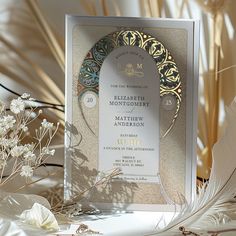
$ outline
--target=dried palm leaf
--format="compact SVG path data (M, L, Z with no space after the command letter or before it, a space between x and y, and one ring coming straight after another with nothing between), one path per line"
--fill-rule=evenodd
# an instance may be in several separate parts
M109 14L108 6L107 5L106 0L101 0L101 2L103 13L104 16L108 16Z
M31 66L37 74L41 79L45 86L47 86L51 93L55 96L56 100L60 102L64 102L64 95L52 79L46 74L44 70L41 69L39 65L36 64L27 57L26 54L25 54L11 43L11 42L1 35L0 36L0 42L1 42L8 48L13 52L19 57Z
M51 28L42 13L36 1L34 0L25 0L33 15L40 29L43 36L56 60L64 73L65 67L65 57L64 52L61 45L60 45Z
M92 16L96 16L97 14L96 6L94 2L92 0L92 2L89 0L82 0L81 3L88 14Z

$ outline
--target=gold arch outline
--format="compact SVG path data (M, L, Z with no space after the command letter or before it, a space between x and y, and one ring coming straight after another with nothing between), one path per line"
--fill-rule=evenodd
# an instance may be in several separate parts
M182 99L181 78L179 74L178 68L172 56L168 50L163 44L154 37L141 31L129 29L123 29L125 30L116 31L107 35L96 42L94 46L90 49L85 58L80 69L78 80L79 80L78 95L79 97L86 91L90 89L99 93L99 75L101 67L103 62L110 52L119 47L124 46L136 46L146 51L150 55L151 55L156 64L156 66L160 76L160 97L167 95L173 95L176 99L176 108L171 123L167 129L162 137L164 137L170 132L174 125L179 113ZM89 124L86 122L87 126ZM89 126L92 132L94 133Z

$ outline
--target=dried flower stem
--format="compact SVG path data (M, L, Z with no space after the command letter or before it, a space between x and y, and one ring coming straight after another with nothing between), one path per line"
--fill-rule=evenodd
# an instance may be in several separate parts
M35 99L34 102L45 104L53 106L57 106L64 107L64 105L63 104L59 104L51 103ZM20 97L21 95L18 93L12 90L5 86L1 83L0 82L0 87L4 88L4 89L13 94Z
M56 172L49 173L45 176L36 180L26 184L20 187L13 192L17 192L29 186L30 185L35 184L43 180L53 176L61 172L63 172L63 170L58 170L60 171L54 171Z
M224 72L230 69L236 68L236 65L231 65L231 66L224 68L216 72L219 74Z
M79 193L78 195L74 196L71 200L66 203L63 204L60 202L51 209L52 210L56 213L60 213L62 210L72 206L76 204L85 194L89 192L93 189L97 187L105 184L112 180L114 178L120 175L121 173L122 172L118 169L114 169L110 174L108 174L100 179L101 180L96 181L92 186Z
M38 106L34 108L39 109L53 109L61 112L64 113L64 110L61 109L55 106ZM29 107L24 108L27 110L28 110L32 109ZM11 109L8 108L5 110L9 111Z
M38 130L35 130L35 137L33 137L36 142L32 143L22 143L26 136L26 132L28 131L28 125L30 124L40 116L42 112L40 110L36 116L35 113L36 107L31 106L34 99L30 98L30 95L25 93L22 96L12 100L10 104L10 110L8 113L5 105L1 104L0 117L0 168L1 174L0 183L0 187L8 183L18 175L25 176L26 178L26 183L28 183L28 177L32 176L34 171L45 163L49 156L53 156L55 151L48 148L59 127L59 122L56 126L44 119ZM29 105L29 110L26 110L26 105ZM6 166L8 166L7 172L5 173ZM46 145L42 144L46 141ZM8 174L9 170L11 174Z

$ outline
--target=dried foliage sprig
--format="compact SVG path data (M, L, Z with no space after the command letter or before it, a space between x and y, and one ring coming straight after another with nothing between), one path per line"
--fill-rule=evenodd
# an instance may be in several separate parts
M35 105L31 107L25 107L26 110L31 108L34 107L37 109L42 109L46 108L55 109L64 113L64 109L61 108L62 107L64 108L64 105L63 104L59 104L51 103L35 99L34 98L34 103ZM0 82L0 87L4 88L4 89L13 94L20 97L21 95L18 93L8 88L2 84ZM11 109L9 108L5 109L8 111ZM47 104L45 105L47 106L42 105L41 104ZM39 106L36 105L39 104L41 105Z
M55 150L49 147L59 127L59 122L55 125L45 119L42 122L39 128L35 130L35 134L31 135L28 128L41 114L43 112L40 110L36 113L36 109L34 106L34 99L30 97L30 95L25 93L22 96L12 100L10 104L10 112L7 112L6 104L0 103L0 187L4 186L18 176L24 177L28 181L33 175L35 170L44 164L47 160L49 156L54 156ZM34 141L30 143L26 142L26 136L32 136ZM26 109L27 106L30 109Z
M68 216L79 215L87 212L84 212L80 203L83 198L85 198L85 195L89 193L95 188L99 187L104 187L113 179L119 176L121 173L120 169L114 169L110 172L104 173L100 172L92 186L77 194L70 200L64 203L62 199L59 199L56 203L52 208L53 213L58 214L65 214ZM58 195L56 193L55 197L58 199ZM51 199L51 202L54 202L54 199ZM54 198L54 194L52 197Z
M43 101L35 99L34 100L35 103L45 104L53 106L65 107L64 106L63 104L57 104ZM0 87L4 88L6 90L14 95L21 97L19 96L22 96L18 93L12 90L5 86L1 83L0 82Z

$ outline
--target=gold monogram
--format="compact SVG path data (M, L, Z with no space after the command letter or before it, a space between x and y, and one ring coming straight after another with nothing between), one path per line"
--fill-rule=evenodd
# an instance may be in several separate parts
M123 67L125 68L121 68L121 71L123 73L128 77L130 78L134 77L138 77L140 78L144 76L144 75L143 71L140 71L144 68L142 68L142 64L137 64L135 69L135 67L132 63L128 63ZM119 66L121 67L121 65Z

